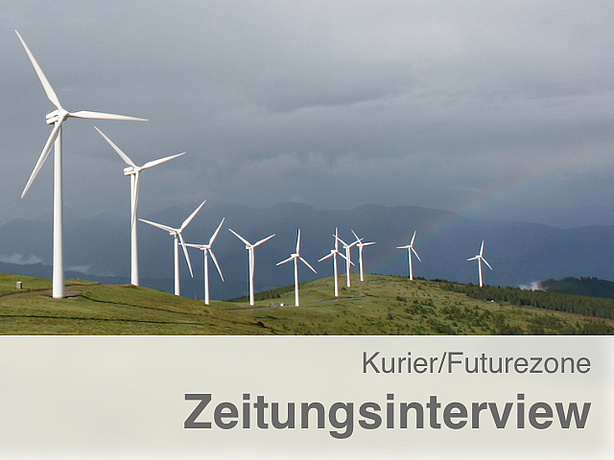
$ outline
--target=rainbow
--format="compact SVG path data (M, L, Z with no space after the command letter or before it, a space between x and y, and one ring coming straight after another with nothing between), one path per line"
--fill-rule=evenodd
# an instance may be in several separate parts
M514 176L508 176L504 182L500 182L490 190L481 192L478 197L469 200L461 207L462 211L458 213L452 213L435 222L431 222L428 228L424 229L418 234L419 242L417 249L419 253L419 245L449 230L463 220L482 214L490 208L499 207L507 201L513 201L526 196L536 195L532 189L538 187L543 188L544 184L551 180L559 178L563 174L581 169L587 170L603 164L603 158L594 158L593 162L587 165L587 157L573 153L562 161L555 161L551 158L543 161L541 165L537 161L532 164L530 170L521 172ZM398 261L401 257L405 258L407 254L394 250L380 252L372 262L370 272L386 274L392 271L393 261ZM409 241L399 240L398 245L407 244ZM409 238L412 229L407 229L407 238Z

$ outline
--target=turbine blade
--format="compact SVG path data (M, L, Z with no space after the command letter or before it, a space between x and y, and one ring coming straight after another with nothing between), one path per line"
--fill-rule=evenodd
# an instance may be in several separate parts
M411 249L411 246L410 245L407 245L403 246L395 247L398 249Z
M416 236L416 231L414 231L410 242L410 246L413 246Z
M363 243L362 246L368 246L376 244L376 242L366 242L368 243Z
M479 256L475 256L471 258L466 259L468 260L466 261L471 261L476 260L480 258Z
M57 96L29 48L17 30L15 31L25 50L34 68L48 98L56 107L58 110L62 109L61 105Z
M178 232L178 229L175 229L169 226L144 219L139 218L139 221L143 222L171 233Z
M359 238L355 232L353 231L355 230L351 230L351 231L356 239L356 241L362 241L361 238Z
M299 254L300 250L301 232L301 231L302 230L298 229L297 237L296 248L296 254Z
M47 157L52 147L53 143L57 137L59 133L61 126L62 121L58 121L55 125L43 149L27 183L21 195L22 199L26 194L39 172Z
M212 236L211 237L208 244L211 246L215 240L222 226L225 221L225 218L223 218Z
M490 265L486 260L487 259L482 258L481 259L488 267L492 272L493 268Z
M299 256L299 259L306 265L315 273L317 274L317 271L303 258Z
M279 266L288 262L292 261L295 258L291 256L290 257L284 260L277 263L276 266Z
M229 231L232 233L239 239L247 246L251 246L251 243L250 243L245 239L237 233L236 232L229 228Z
M194 277L194 275L190 259L185 242L181 233L178 233L179 241L180 239L180 244L182 247L185 258L192 278Z
M334 235L337 241L341 243L343 247L348 247L347 243L346 243L340 238L336 235Z
M318 262L320 262L329 258L333 256L334 252L331 251L329 254L319 259Z
M210 254L213 261L217 269L219 274L222 281L225 282L225 280L220 267L218 263L217 259L214 254L211 250L209 250L209 254Z
M204 205L206 202L206 200L204 200L192 213L182 224L180 228L180 232L183 231L196 215Z
M142 169L147 169L158 165L164 163L173 159L181 156L185 154L187 152L184 152L180 153L169 156L148 162L144 164L141 168Z
M482 240L482 241L479 254L481 256L483 255L484 247L484 240Z
M421 258L420 257L416 251L414 251L416 250L412 248L409 250L411 250L420 262L422 262Z
M342 257L346 262L348 261L347 257L341 252L338 252L338 255ZM353 264L351 261L350 263L353 265Z
M277 235L275 234L273 234L255 243L253 246L254 247L258 246L269 240L275 236Z
M79 111L75 112L71 112L67 115L74 118L89 119L112 120L135 121L150 121L147 119L122 115L98 112L88 111Z
M101 135L124 161L124 162L130 166L131 166L136 169L138 168L136 164L114 143L99 129L96 126L94 127Z

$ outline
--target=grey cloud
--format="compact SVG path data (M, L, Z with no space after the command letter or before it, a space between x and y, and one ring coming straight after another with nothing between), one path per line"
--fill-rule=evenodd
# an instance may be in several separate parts
M610 2L494 2L486 1L444 2L370 1L238 2L178 0L171 9L165 1L86 2L60 1L51 9L46 1L28 1L8 6L0 15L6 33L0 43L3 63L1 130L3 142L1 222L16 216L49 211L51 161L45 167L26 200L17 199L49 133L44 117L51 107L12 29L19 28L66 107L150 117L147 124L103 122L98 126L126 151L143 160L187 150L184 160L143 178L142 212L204 198L264 206L291 199L326 208L357 206L366 202L388 205L417 205L460 209L471 200L503 193L512 181L528 182L553 169L585 165L566 180L551 173L548 186L531 188L536 200L560 208L573 196L591 199L600 200L614 192L614 186L592 180L596 173L611 177L614 172L608 153L613 145L614 31L611 26L614 10ZM129 199L120 163L87 121L70 120L65 129L66 204L86 213L106 207L123 214Z

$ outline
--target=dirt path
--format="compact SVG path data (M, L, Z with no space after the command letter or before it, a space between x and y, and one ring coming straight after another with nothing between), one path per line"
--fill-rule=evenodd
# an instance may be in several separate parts
M50 295L52 294L52 290L32 290L20 293L16 293L4 295L0 295L0 301L2 300L38 294L43 295L47 294ZM80 286L67 286L66 289L66 297L72 297L82 295L84 292L75 290Z

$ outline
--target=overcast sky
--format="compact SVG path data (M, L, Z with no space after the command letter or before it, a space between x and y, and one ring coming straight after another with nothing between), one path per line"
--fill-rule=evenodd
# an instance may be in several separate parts
M185 150L186 156L142 173L140 215L175 204L193 207L206 198L211 204L234 203L263 207L286 201L302 202L323 209L352 208L363 204L414 205L471 212L502 206L567 207L609 205L614 193L614 5L611 1L234 1L121 1L18 1L0 8L1 116L0 221L51 210L52 156L23 201L19 197L52 127L45 124L45 115L53 109L14 31L21 32L67 111L92 110L150 118L148 123L69 119L64 126L65 206L87 215L106 209L121 214L129 209L129 180L122 175L123 163L94 129L95 124L138 164Z

